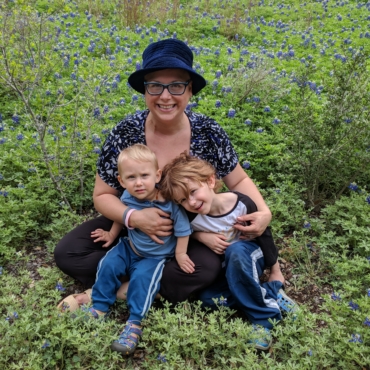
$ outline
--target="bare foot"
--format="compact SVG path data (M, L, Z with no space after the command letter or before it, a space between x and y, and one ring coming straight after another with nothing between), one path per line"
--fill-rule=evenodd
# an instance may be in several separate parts
M116 295L118 299L125 300L127 299L127 293L129 285L129 281L125 281L127 282L123 282L121 286L117 292ZM161 297L161 296L158 292L155 298L156 299L162 298Z
M91 302L90 296L89 295L85 293L82 293L77 295L76 294L75 298L79 305L80 306L84 304L87 304Z
M285 279L281 271L280 266L278 262L276 262L276 264L271 267L270 271L270 275L268 281L279 281L283 283L284 285Z

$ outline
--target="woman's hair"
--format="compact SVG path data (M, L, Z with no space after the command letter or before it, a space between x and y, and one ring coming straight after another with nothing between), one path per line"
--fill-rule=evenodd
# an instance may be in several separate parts
M154 152L145 145L141 144L135 144L121 151L118 157L117 162L117 167L119 175L122 176L121 172L122 170L122 166L127 159L134 160L140 162L152 162L156 170L159 168L157 158Z
M189 155L184 152L177 157L163 168L162 178L159 184L161 193L165 199L171 200L175 200L174 198L175 194L183 194L188 198L190 195L190 191L188 183L185 179L199 183L206 183L212 176L216 176L216 172L213 166L206 161ZM222 188L222 181L216 178L216 182L214 190L216 192Z

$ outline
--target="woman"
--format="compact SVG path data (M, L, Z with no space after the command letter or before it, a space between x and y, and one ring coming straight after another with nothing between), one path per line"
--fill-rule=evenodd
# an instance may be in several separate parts
M117 180L117 156L121 150L136 143L146 144L157 156L160 168L185 151L208 161L215 167L218 175L230 190L242 192L253 199L257 206L258 212L243 216L241 221L248 221L251 226L234 226L251 239L263 233L271 219L271 213L255 185L240 166L237 156L224 130L213 120L201 114L184 111L191 97L199 92L206 84L206 80L192 69L193 55L189 47L181 41L173 39L167 39L148 45L143 54L143 69L132 73L128 80L132 88L145 95L147 110L130 116L122 121L114 128L104 144L99 160L93 196L95 208L102 216L81 225L65 236L55 248L55 262L61 270L90 287L94 284L97 264L107 251L102 246L102 242L94 243L90 233L99 228L109 230L112 224L111 220L123 223L122 217L127 207L121 203L118 196L123 190ZM189 244L188 253L195 266L194 274L185 274L174 260L166 264L162 277L160 294L171 302L176 303L186 300L190 294L198 292L212 283L221 271L221 264L218 254L223 252L224 246L220 245L206 246L193 240ZM131 213L127 226L140 229L157 242L162 243L157 237L171 234L172 224L166 214L158 209L152 208ZM285 282L277 262L271 268L270 280ZM90 298L87 293L70 297L78 305L89 302Z

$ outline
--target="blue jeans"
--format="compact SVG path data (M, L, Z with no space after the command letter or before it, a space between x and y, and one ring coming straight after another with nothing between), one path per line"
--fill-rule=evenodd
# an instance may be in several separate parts
M281 320L281 313L277 301L277 296L279 289L284 285L279 281L273 281L260 284L259 278L262 274L265 268L263 254L259 246L253 242L245 241L239 241L229 246L225 252L225 265L216 282L207 288L201 291L199 298L203 303L204 306L214 308L218 305L222 304L232 308L240 309L248 318L252 324L260 325L271 330L272 324L267 320ZM222 296L225 300L219 300ZM212 299L216 299L217 305Z

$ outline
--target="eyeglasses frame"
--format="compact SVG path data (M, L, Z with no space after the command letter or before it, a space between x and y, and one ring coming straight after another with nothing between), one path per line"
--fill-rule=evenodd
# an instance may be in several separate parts
M186 90L186 88L189 84L192 81L190 80L189 80L185 82L175 82L168 84L164 84L157 82L150 81L144 82L144 85L146 90L148 94L153 96L157 96L161 95L164 91L166 88L171 95L180 96L184 94ZM180 84L185 85L184 91L180 94L174 94L170 92L169 87L170 86L175 84ZM160 93L156 94L150 93L148 90L147 85L149 84L154 84L161 85L163 89L162 90Z

